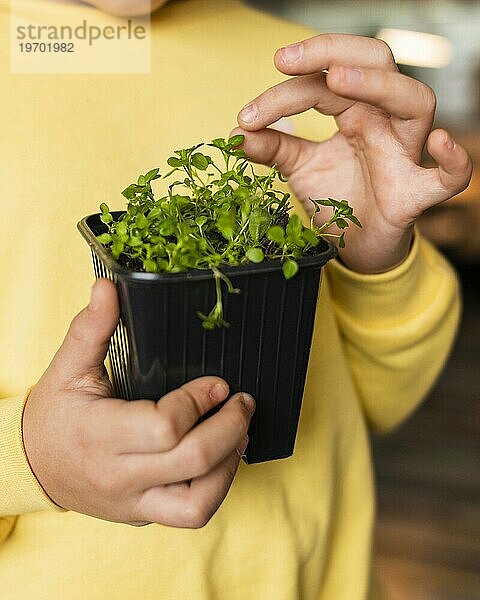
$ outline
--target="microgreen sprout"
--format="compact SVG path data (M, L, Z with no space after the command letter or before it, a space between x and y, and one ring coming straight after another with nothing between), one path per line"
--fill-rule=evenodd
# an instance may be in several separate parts
M297 259L305 255L314 254L323 236L337 237L340 248L344 246L344 234L328 233L326 229L335 224L341 231L351 223L361 226L347 200L311 199L313 210L309 229L303 225L298 215L291 214L290 194L274 189L277 178L284 181L274 165L267 174L257 175L240 146L245 139L241 134L228 139L216 138L209 144L198 144L186 149L177 150L167 160L169 171L162 177L158 167L142 175L122 192L128 202L126 212L116 221L105 203L100 206L102 222L108 227L108 231L97 236L98 240L109 249L114 259L130 269L152 273L173 273L193 269L211 270L215 279L216 303L208 315L197 312L206 330L228 325L224 318L221 283L225 285L228 293L238 293L227 276L220 271L221 267L263 262L280 258L285 279L291 279L299 270ZM166 195L157 198L152 189L152 181L173 178ZM315 225L317 215L325 207L330 207L333 215L320 226ZM205 146L214 149L224 161L220 166L206 153Z

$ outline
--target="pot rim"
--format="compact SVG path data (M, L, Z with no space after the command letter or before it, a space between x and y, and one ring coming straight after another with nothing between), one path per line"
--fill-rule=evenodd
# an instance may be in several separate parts
M101 213L95 213L85 217L78 222L77 227L79 231L91 248L98 256L107 268L114 274L133 283L163 283L175 280L207 280L215 278L211 270L193 269L176 273L149 273L130 270L121 265L113 258L111 254L96 238L91 226L95 220L100 224L104 225L100 220ZM247 276L253 274L273 272L282 269L282 263L280 259L275 259L257 264L251 263L245 265L220 267L220 271L230 276ZM321 252L313 256L302 257L296 260L300 269L320 268L338 255L338 250L330 240L322 238L325 249ZM117 217L126 211L112 211L112 216Z

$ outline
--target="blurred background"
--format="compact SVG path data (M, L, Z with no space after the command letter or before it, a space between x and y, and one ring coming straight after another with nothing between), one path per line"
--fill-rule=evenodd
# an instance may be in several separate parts
M424 405L399 429L389 437L372 439L378 486L378 516L375 539L375 560L376 572L389 600L480 600L480 179L480 1L384 0L248 0L251 5L290 20L307 25L319 32L343 32L383 38L391 46L401 71L428 84L435 90L439 102L435 126L447 128L456 140L466 147L474 161L474 175L469 188L455 198L425 214L420 223L421 231L447 254L459 272L464 296L464 316L458 339L446 369Z

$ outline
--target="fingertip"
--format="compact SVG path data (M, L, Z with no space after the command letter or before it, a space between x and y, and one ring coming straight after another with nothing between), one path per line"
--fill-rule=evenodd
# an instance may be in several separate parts
M326 84L328 88L332 90L340 85L341 81L341 67L336 65L330 65L325 77Z
M326 81L327 87L334 91L348 91L353 86L357 85L362 82L364 75L363 71L358 68L348 67L336 65L331 65L326 76Z
M448 157L449 161L455 164L456 170L460 173L467 173L472 171L472 161L466 150L460 145L445 131L442 142L444 148L444 152Z
M78 313L71 322L68 332L60 349L55 356L57 364L70 365L71 372L81 373L94 366L96 367L103 364L107 351L109 341L116 328L119 317L119 309L115 286L111 281L104 279L99 279L91 287L91 298L88 306Z
M440 201L447 199L463 191L469 185L473 169L473 165L470 157L466 150L460 145L456 143L447 131L438 129L431 132L427 141L427 149L429 153L438 165L438 168L431 170L435 177L437 182L440 183L442 191Z
M450 136L448 132L442 129L434 129L430 134L428 138L427 144L427 148L434 150L446 151L450 152L456 148L456 144L452 137Z
M303 42L297 42L278 49L274 55L274 66L281 72L288 74L292 74L302 60L304 53L304 46Z
M255 125L259 115L258 107L255 102L250 102L242 108L237 117L237 121L241 128L249 130L255 129Z
M205 408L200 409L202 415L228 398L229 392L229 385L221 377L213 376L202 376L186 382L180 387L187 393L190 398L193 398Z
M456 142L446 130L440 129L436 129L430 133L427 143L427 149L432 156L439 164L443 168L448 171L454 171L458 173L469 173L472 169L472 163L470 157L464 148Z
M118 312L118 299L115 284L111 281L102 277L101 279L96 280L91 289L91 299L88 307L91 312L96 312L104 307L108 308L109 312Z
M98 280L94 282L91 288L90 296L90 300L88 306L88 310L92 312L96 312L100 308L101 304L101 289L98 284Z
M249 394L245 392L241 392L239 395L240 399L240 401L250 415L254 413L256 407L256 403L253 397Z
M273 60L274 66L281 72L285 72L283 71L288 70L288 66L284 63L283 54L283 48L278 48L280 49L277 49L274 55Z
M92 285L92 290L102 290L104 291L99 291L99 293L108 293L111 289L115 290L115 285L111 280L104 278L98 278Z
M219 378L211 387L209 393L210 397L216 402L219 403L225 400L228 396L229 392L229 388L228 384L224 381Z

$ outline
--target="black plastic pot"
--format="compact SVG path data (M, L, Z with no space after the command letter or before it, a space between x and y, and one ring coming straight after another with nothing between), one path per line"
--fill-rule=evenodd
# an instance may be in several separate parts
M121 266L94 237L108 230L97 214L85 218L78 224L79 230L91 247L96 278L107 277L116 282L121 307L121 321L111 341L109 350L114 388L117 395L127 399L158 399L167 392L194 378L204 375L218 375L228 382L231 392L246 391L256 399L257 407L250 426L246 462L253 463L288 457L293 453L308 363L322 266L337 254L335 247L325 240L319 255L299 259L299 272L288 281L283 277L280 260L221 269L240 290L241 294L224 294L225 317L231 327L207 331L202 326L197 310L207 314L215 302L215 289L212 272L197 270L173 274L155 274L130 271ZM123 213L113 213L115 219Z

